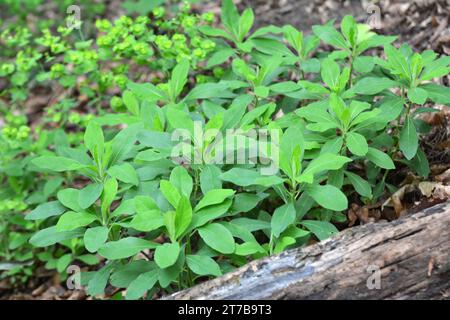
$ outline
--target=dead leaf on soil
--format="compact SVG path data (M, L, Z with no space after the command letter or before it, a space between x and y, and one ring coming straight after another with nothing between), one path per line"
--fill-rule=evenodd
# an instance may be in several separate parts
M393 194L384 202L382 206L382 211L385 206L394 207L397 218L401 216L407 208L403 204L403 200L406 194L417 191L418 190L424 197L433 199L434 200L444 200L450 198L450 186L447 186L440 182L435 182L423 181L423 182L408 184L404 185Z

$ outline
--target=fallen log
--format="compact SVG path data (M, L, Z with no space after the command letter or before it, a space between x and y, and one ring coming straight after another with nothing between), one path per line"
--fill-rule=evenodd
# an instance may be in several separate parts
M392 222L373 223L348 229L325 241L308 247L289 250L279 255L253 261L231 273L166 297L163 299L450 299L450 201L432 207Z

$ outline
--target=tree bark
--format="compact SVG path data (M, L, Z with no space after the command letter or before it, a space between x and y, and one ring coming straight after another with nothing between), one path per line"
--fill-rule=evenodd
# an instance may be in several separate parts
M226 275L169 296L164 299L450 299L450 201L392 222L373 223L348 229L325 241L308 247L289 250L281 254L254 261Z

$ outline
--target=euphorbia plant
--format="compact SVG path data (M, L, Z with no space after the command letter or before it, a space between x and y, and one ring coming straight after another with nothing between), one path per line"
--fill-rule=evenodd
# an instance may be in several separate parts
M367 25L356 23L351 16L344 17L338 32L331 23L313 27L313 35L306 37L292 26L268 26L252 31L254 16L250 8L240 14L231 0L224 0L221 17L223 28L211 27L211 16L189 15L184 7L174 20L166 21L160 8L153 10L149 17L121 18L113 24L103 19L96 24L103 36L97 37L98 49L92 40L76 41L75 46L47 32L38 40L39 50L22 53L19 73L32 70L41 59L41 49L50 65L39 77L43 84L57 79L63 87L72 88L79 77L87 79L78 88L90 101L79 106L76 99L65 98L49 110L49 121L65 125L66 135L61 129L42 131L50 137L32 148L20 143L4 156L8 163L21 158L21 168L4 165L1 173L18 198L35 185L31 183L21 188L14 176L39 177L49 183L40 183L35 196L26 204L38 206L26 215L24 237L13 235L15 244L34 233L29 242L43 250L40 260L64 274L65 268L73 262L98 265L81 276L90 296L102 295L107 285L125 289L128 300L186 288L207 278L221 275L253 259L307 244L312 239L323 240L339 231L332 222L344 222L349 200L362 206L378 200L390 186L389 171L406 163L424 177L429 171L425 154L419 147L419 134L424 132L418 115L432 110L432 103L450 104L449 88L429 82L450 72L448 56L439 58L432 52L414 53L406 45L397 49L391 44L395 38L374 34ZM19 125L19 129L2 132L4 140L12 141L30 133ZM5 96L12 101L27 91L7 89ZM1 71L6 75L16 74L15 65L4 64ZM109 60L131 63L134 68L109 66ZM320 40L333 47L334 52L321 49ZM24 53L34 57L22 66ZM386 60L374 55L383 49ZM28 43L26 34L15 39ZM110 108L100 102L111 98ZM17 76L20 85L26 82L23 76ZM75 112L67 117L62 115L69 109ZM140 74L130 73L137 66Z

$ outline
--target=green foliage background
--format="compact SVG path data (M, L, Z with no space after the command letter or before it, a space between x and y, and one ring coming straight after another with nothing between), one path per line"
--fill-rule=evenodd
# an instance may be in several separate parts
M231 0L223 0L220 21L212 13L192 14L189 4L148 7L143 12L144 2L125 2L124 7L130 14L113 21L103 19L82 21L79 31L49 20L39 21L39 29L27 27L21 8L38 9L42 1L4 1L0 5L7 6L16 22L2 20L0 41L2 46L0 69L1 89L0 111L2 115L0 142L0 267L2 275L18 285L31 277L36 266L57 270L64 280L68 265L91 266L82 275L82 282L91 296L101 295L107 285L126 289L126 299L150 298L154 292L172 292L230 271L248 261L307 244L311 239L324 240L339 231L335 225L345 222L349 199L362 204L375 203L383 194L396 190L386 179L391 170L407 165L424 179L430 174L427 160L418 140L430 128L416 116L425 112L435 112L434 104L450 105L450 90L431 81L450 73L450 58L430 51L416 53L406 44L394 45L395 37L378 35L349 16L344 17L337 29L332 22L314 27L309 37L292 26L253 28L254 14L250 8L239 13ZM260 173L268 164L256 161L245 164L195 163L184 158L181 164L170 157L175 144L171 137L175 130L185 130L187 137L184 142L195 154L212 155L212 147L223 143L221 133L199 142L192 140L196 123L204 130L215 129L218 134L234 128L234 135L249 143L253 140L248 133L254 129L267 129L280 135L279 143L269 139L268 143L279 156L279 172L266 177ZM45 107L35 116L28 103L43 92L48 97ZM104 9L102 5L81 2L81 6L94 17ZM134 17L134 10L146 14Z

